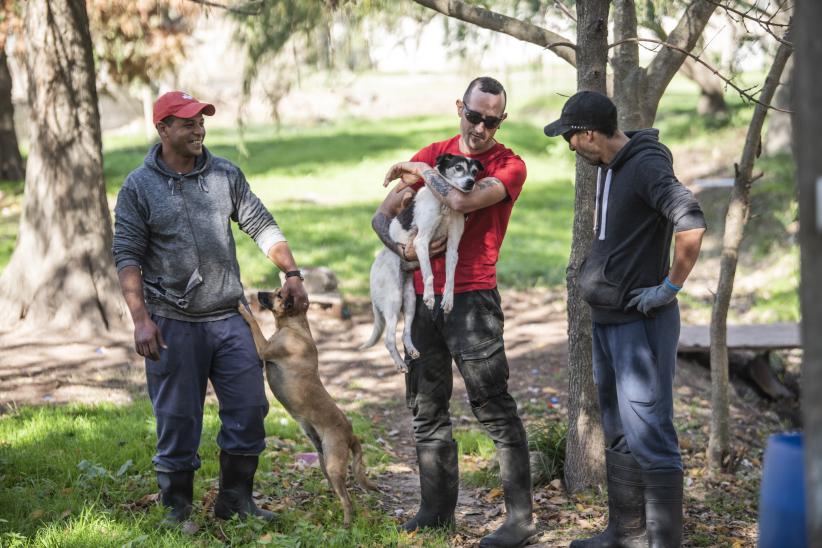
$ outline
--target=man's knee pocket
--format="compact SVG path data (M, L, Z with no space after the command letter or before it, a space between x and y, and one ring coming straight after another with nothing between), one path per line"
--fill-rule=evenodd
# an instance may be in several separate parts
M466 349L459 353L457 361L459 368L464 379L470 402L482 402L499 395L507 392L507 383L509 376L509 369L502 336L483 342Z

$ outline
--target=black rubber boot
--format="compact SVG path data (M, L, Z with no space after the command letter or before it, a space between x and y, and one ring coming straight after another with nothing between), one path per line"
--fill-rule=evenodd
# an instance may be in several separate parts
M214 516L221 519L229 519L235 514L242 518L253 516L261 518L267 521L275 520L275 514L257 507L252 498L254 476L258 465L259 457L248 455L235 455L220 451L220 467L219 490L214 506Z
M157 471L157 482L161 492L161 502L167 509L165 521L166 525L179 525L185 523L192 513L194 471L187 471L165 472Z
M402 525L401 529L409 532L428 527L445 528L452 529L455 523L454 512L457 501L459 484L457 443L453 441L449 443L418 444L416 448L420 474L421 501L419 510L415 517Z
M480 547L514 548L524 546L534 539L538 533L532 519L532 512L533 508L529 450L526 444L516 447L498 447L497 456L500 466L500 474L502 482L507 517L502 526L491 534L481 539Z
M677 469L644 471L646 525L648 540L648 547L653 548L677 548L681 546L682 528L683 472Z
M606 449L606 460L609 518L607 529L597 536L572 542L569 548L643 548L648 546L645 534L645 490L640 466L632 454L621 453Z

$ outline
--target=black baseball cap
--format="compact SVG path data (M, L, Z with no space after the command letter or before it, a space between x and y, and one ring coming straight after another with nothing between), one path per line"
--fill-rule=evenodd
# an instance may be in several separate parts
M580 91L569 98L563 106L560 119L545 126L544 132L547 136L552 137L563 135L569 132L585 130L600 130L611 134L617 127L617 109L613 102L604 94L594 91Z

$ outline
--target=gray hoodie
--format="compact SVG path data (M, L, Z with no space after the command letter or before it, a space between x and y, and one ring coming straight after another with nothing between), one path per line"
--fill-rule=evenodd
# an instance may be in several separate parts
M143 165L128 175L119 193L115 210L113 253L118 271L130 265L141 268L146 302L151 313L164 317L188 321L211 321L235 315L237 304L243 294L231 225L232 220L239 223L240 229L249 234L266 255L272 244L286 241L275 220L258 198L252 193L242 170L227 160L213 155L204 147L193 171L179 175L164 164L159 156L161 144L156 144L147 154Z

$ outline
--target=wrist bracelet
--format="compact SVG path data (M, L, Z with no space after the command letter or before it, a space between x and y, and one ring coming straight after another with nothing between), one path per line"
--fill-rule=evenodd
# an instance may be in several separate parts
M290 277L299 277L300 281L304 280L304 279L300 270L293 270L291 271L287 271L285 274L285 278L287 279Z
M682 288L682 286L678 286L672 283L667 276L666 276L664 280L664 283L670 288L676 292L679 292Z

